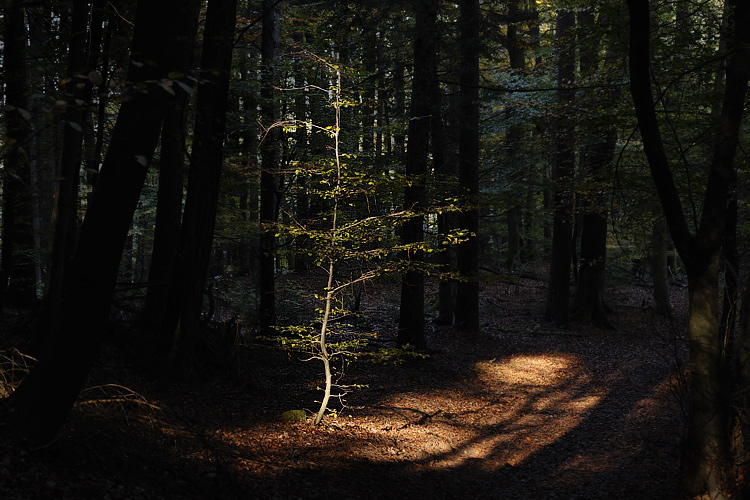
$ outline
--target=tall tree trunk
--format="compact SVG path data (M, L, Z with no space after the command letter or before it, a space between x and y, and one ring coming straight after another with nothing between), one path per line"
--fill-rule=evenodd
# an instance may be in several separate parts
M446 188L448 179L455 179L455 171L451 172L452 164L448 162L446 153L447 149L446 142L447 136L443 122L442 101L443 103L442 93L437 72L437 66L436 62L432 68L431 100L432 106L431 118L432 155L435 174L434 178L439 192L443 195L448 195ZM438 324L452 325L454 312L453 303L453 280L447 277L451 269L451 248L447 241L451 226L450 212L440 211L437 216L438 240L440 244L437 258L440 275L438 286L438 311L434 322Z
M34 259L34 241L30 166L28 160L27 142L31 132L27 98L28 79L25 56L27 37L24 15L24 2L17 0L9 0L4 10L4 69L6 89L6 105L14 108L6 111L5 145L7 152L4 160L2 230L2 256L0 260L0 307L5 303L25 309L33 307L37 301Z
M150 264L147 290L141 319L148 329L156 331L164 328L164 314L167 309L170 285L179 247L180 229L183 205L187 117L190 95L184 94L171 101L165 112L161 133L157 200L153 247ZM181 41L182 45L173 57L179 58L179 65L188 68L192 67L194 57L193 50L201 1L197 0L185 1L185 9L194 9L189 15L192 25L187 27L188 35Z
M589 177L596 187L592 193L579 193L583 212L581 234L580 264L576 285L574 305L574 317L602 328L615 328L608 317L604 297L608 206L607 195L603 187L610 175L609 167L613 162L616 144L616 131L613 125L613 118L606 111L598 116L597 122L583 129L589 144L583 149L582 172ZM594 74L600 66L601 52L600 41L588 40L583 39L579 49L581 74ZM610 110L616 101L616 91L614 87L600 90L596 104L599 109ZM578 13L580 26L585 32L591 32L595 27L595 14L593 10L583 10ZM609 42L604 60L612 66L618 56L616 41L613 36ZM608 22L603 14L599 14L599 24L604 25ZM591 109L591 114L596 116L598 109Z
M138 2L128 79L134 86L129 100L122 103L107 154L81 229L77 248L70 270L70 282L65 284L66 296L59 322L53 326L54 332L41 354L38 362L7 401L7 417L18 432L37 445L49 442L61 427L86 380L100 347L106 319L114 291L123 248L146 174L158 140L164 108L169 96L162 87L153 83L163 81L172 71L183 72L187 69L173 66L171 58L185 22L182 2L174 1L154 2L143 0Z
M259 285L259 324L261 331L268 333L272 331L276 321L275 294L275 252L276 240L275 236L278 213L278 199L279 191L278 166L280 159L278 140L278 128L274 127L266 135L261 144L260 220L262 232L259 244L259 264L260 268ZM261 66L261 115L267 126L273 126L279 119L279 110L274 99L274 87L276 83L276 67L278 55L279 35L279 16L273 0L264 0L262 4L264 15L262 23Z
M476 334L479 330L479 285L478 240L479 224L477 207L479 191L479 56L480 47L479 32L480 17L479 0L461 0L460 5L459 34L461 58L460 77L461 89L460 93L459 148L459 193L463 206L458 215L457 228L463 231L465 240L457 246L457 260L460 279L457 285L455 320L455 327Z
M550 269L550 280L546 312L546 318L560 327L568 325L570 304L570 277L572 253L572 236L574 211L573 182L575 167L574 137L575 133L575 126L568 117L570 110L566 109L574 102L575 94L572 85L574 80L575 46L572 42L565 41L575 24L575 14L573 10L562 9L558 11L556 22L556 37L559 42L557 70L558 100L560 118L556 126L556 136L555 155L553 163L552 180L555 186L553 209L552 253Z
M429 138L433 106L431 101L435 94L431 90L434 71L437 31L436 33L437 0L420 0L415 6L416 23L414 45L414 76L412 82L412 98L408 136L408 146L406 160L406 185L404 197L404 209L417 212L402 225L402 242L407 245L414 244L416 248L408 250L406 257L409 268L402 274L401 302L397 345L402 346L409 344L419 349L425 349L426 343L424 328L424 276L422 267L424 258L424 253L421 247L424 241L424 216L420 213L426 206L426 179L429 148Z
M631 89L645 151L673 241L687 271L689 287L689 307L690 411L681 479L682 493L688 497L707 495L713 499L723 499L731 488L732 466L729 454L730 444L727 397L723 363L722 334L719 330L719 256L726 225L726 205L734 175L734 161L750 71L750 3L732 0L732 8L728 10L731 40L728 44L730 54L726 72L726 86L716 134L698 230L694 236L690 233L682 208L679 195L670 171L655 112L650 81L649 52L650 24L649 0L627 0L630 16L630 59Z
M196 363L200 319L214 234L220 187L234 31L237 9L237 0L209 0L207 7L201 61L201 69L207 82L198 88L196 115L187 192L174 270L171 281L164 335L168 347L163 365L167 374L192 373Z

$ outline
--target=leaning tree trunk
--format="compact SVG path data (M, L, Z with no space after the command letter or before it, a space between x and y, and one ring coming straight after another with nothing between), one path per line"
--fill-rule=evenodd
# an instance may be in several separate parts
M681 491L687 497L707 495L713 499L727 498L727 492L732 490L732 469L728 415L728 398L724 376L724 352L719 324L719 257L726 224L726 205L734 177L734 164L750 69L750 3L742 1L732 1L733 9L728 10L731 37L725 89L721 112L717 125L713 152L698 230L694 236L690 233L678 192L672 177L656 117L650 81L649 53L650 15L648 0L627 0L630 16L630 66L631 88L644 148L655 185L662 204L673 241L687 271L689 290L690 411L681 476Z
M406 184L404 198L404 209L416 212L402 225L402 243L415 246L407 251L407 269L402 276L402 281L399 326L397 345L403 346L408 344L423 350L426 346L424 327L424 272L422 268L425 253L421 247L424 241L423 223L424 217L421 212L425 208L427 164L428 160L432 105L431 100L434 95L431 91L433 73L432 68L435 61L437 0L421 0L415 4L416 16L414 47L414 76L412 82L412 99L408 135L409 145L406 158Z
M169 295L169 287L177 257L183 202L187 117L187 111L190 101L190 95L184 94L171 101L165 111L161 132L157 199L153 247L151 255L148 279L148 286L141 316L141 321L148 330L157 331L163 328ZM194 57L192 53L198 26L198 16L201 4L200 0L190 0L185 3L185 10L193 9L189 14L191 24L185 28L187 36L180 40L181 46L174 56L180 66L191 68Z
M157 144L165 104L169 99L169 94L155 82L162 82L172 72L183 72L187 69L173 66L171 58L185 21L183 3L176 1L153 2L142 0L138 2L132 47L128 78L133 85L130 97L121 106L106 157L81 228L77 250L71 265L61 317L53 327L54 331L39 357L38 362L6 402L7 416L16 430L33 444L39 445L50 441L61 427L86 380L101 345L102 335L117 279L121 255L151 159Z

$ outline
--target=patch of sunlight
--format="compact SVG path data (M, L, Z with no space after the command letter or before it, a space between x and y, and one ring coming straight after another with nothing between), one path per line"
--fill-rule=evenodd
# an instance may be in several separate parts
M445 468L468 464L489 470L520 465L576 428L601 401L606 394L606 390L591 384L591 379L576 356L563 353L544 353L536 355L520 354L497 360L487 360L475 363L472 370L476 373L477 392L465 391L460 396L462 411L457 412L455 419L463 424L463 432L451 435L450 443L454 452L435 456L432 467ZM432 394L433 405L447 397L439 392ZM433 428L433 432L440 433L440 428Z
M557 385L577 375L577 367L578 361L575 356L557 353L547 353L532 355L525 354L512 356L499 361L493 360L477 362L474 366L474 370L482 381L495 383L502 382L511 384L524 383L544 386Z

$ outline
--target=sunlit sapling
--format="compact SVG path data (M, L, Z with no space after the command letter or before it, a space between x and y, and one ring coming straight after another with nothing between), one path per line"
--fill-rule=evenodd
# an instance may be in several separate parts
M389 273L400 272L410 263L404 258L396 258L397 255L408 255L413 245L386 244L384 240L395 233L394 228L413 214L407 210L391 213L360 216L356 202L357 196L371 188L376 181L361 172L357 172L345 161L356 156L341 152L341 108L353 104L342 99L342 77L340 67L311 54L307 54L335 74L335 83L328 89L310 84L303 88L325 92L336 116L333 126L323 127L307 122L292 120L273 124L289 130L304 126L327 134L332 141L332 158L307 168L298 168L295 174L308 180L303 184L306 194L323 201L326 207L325 214L314 224L288 217L292 224L285 227L279 226L279 231L297 237L304 235L308 246L306 250L318 266L325 271L327 279L323 294L315 295L322 303L319 322L313 327L296 325L279 328L281 335L275 339L284 348L313 352L308 360L319 360L323 363L325 382L323 398L315 418L315 424L320 423L327 410L331 397L342 397L351 386L338 385L334 379L333 359L340 358L343 366L347 358L354 357L367 342L366 335L353 333L353 328L340 320L351 313L339 306L343 292L354 285ZM337 273L343 274L344 263L356 269L348 279L337 279ZM333 394L334 387L341 389L340 394ZM336 337L334 342L329 342L332 336ZM337 379L344 375L339 371Z

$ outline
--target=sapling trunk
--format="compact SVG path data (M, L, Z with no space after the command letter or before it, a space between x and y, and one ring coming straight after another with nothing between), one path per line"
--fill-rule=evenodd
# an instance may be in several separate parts
M328 402L330 399L332 384L332 376L330 366L330 356L327 349L326 342L327 325L330 317L331 307L333 300L333 287L334 265L334 261L332 258L329 264L327 290L326 294L324 314L322 320L321 332L319 336L320 358L323 362L325 375L325 390L321 405L315 419L314 424L318 425L321 421L327 408Z
M319 338L320 358L324 363L325 383L325 389L324 396L314 422L315 426L320 423L325 413L331 395L332 383L332 377L330 363L330 355L326 347L327 325L330 317L332 304L335 292L333 284L336 259L332 256L329 260L328 279L326 290L325 306ZM334 246L338 240L338 228L337 221L341 182L341 168L339 146L340 118L340 107L341 73L339 68L335 66L337 79L334 104L335 114L335 127L333 131L336 173L331 233L331 245Z

